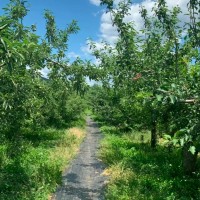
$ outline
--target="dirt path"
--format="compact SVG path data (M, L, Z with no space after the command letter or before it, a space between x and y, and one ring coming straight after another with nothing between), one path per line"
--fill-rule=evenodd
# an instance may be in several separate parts
M80 152L76 158L72 163L71 167L68 170L63 176L63 183L57 191L53 199L54 200L103 200L103 190L104 184L106 180L106 177L102 176L102 171L103 173L104 168L103 164L97 159L97 152L99 147L99 143L102 137L102 136L98 128L96 123L89 118L87 118L87 134L85 139L80 148Z

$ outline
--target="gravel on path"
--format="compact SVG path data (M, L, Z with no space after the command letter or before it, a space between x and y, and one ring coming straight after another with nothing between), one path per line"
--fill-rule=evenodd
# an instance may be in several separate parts
M87 133L85 138L82 144L81 143L80 151L75 159L67 171L63 176L63 182L61 186L57 190L52 200L104 200L103 193L106 180L106 177L102 175L103 171L105 167L101 161L97 159L97 154L100 144L100 140L102 139L102 135L99 130L97 124L88 117L87 120L87 130L86 128Z

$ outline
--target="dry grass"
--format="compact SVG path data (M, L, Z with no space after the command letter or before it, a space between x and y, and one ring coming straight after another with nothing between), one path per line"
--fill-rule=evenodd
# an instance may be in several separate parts
M103 171L102 175L109 176L109 182L114 182L119 181L123 179L124 180L129 181L129 179L134 179L132 178L136 176L135 175L134 172L130 169L124 169L122 165L120 164L116 164L118 165L113 165L110 167L104 170L104 173Z
M74 157L77 153L79 149L79 147L85 136L85 130L75 127L73 128L68 129L70 130L66 130L66 131L62 138L59 142L57 146L50 152L51 156L51 159L55 162L59 162L61 167L60 166L60 171L64 172L67 168L68 167L70 162ZM48 200L53 200L54 198L52 194L50 196L49 194Z
M61 169L59 170L63 171L66 169L69 163L76 154L77 154L80 144L85 136L85 131L82 129L74 127L66 131L63 137L59 142L57 146L51 151L51 159L55 161L56 162L60 162L61 164Z
M106 176L110 176L112 172L112 168L108 168L106 169L105 169L101 175Z
M68 130L69 134L73 135L79 139L83 138L85 136L85 132L81 129L76 127L74 127Z

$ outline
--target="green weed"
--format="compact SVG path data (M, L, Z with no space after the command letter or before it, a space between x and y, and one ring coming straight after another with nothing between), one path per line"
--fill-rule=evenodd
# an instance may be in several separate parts
M199 171L192 177L184 176L182 168L181 150L175 149L169 152L167 148L163 146L158 146L156 151L151 149L148 143L149 139L149 132L145 133L133 132L129 134L122 134L120 135L114 134L111 130L112 134L106 133L103 141L102 142L102 147L100 153L101 158L108 166L108 174L110 174L110 181L107 187L106 194L106 199L111 200L159 200L167 199L170 200L176 199L181 200L187 200L192 199L196 200L200 199L200 180ZM109 130L109 128L104 128L100 130ZM142 134L144 137L142 141L140 139Z
M49 194L53 192L57 185L61 183L62 172L73 156L75 155L77 148L81 141L84 135L82 130L78 129L75 131L79 130L79 134L75 133L70 129L69 131L63 130L49 129L47 130L42 130L39 132L32 132L29 130L23 130L23 137L17 141L13 142L5 141L3 142L5 143L0 145L0 199L5 200L44 200L49 198Z

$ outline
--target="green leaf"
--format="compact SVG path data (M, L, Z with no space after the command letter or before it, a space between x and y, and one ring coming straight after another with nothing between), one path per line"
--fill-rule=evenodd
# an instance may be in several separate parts
M188 141L189 139L189 137L186 133L185 137L185 141Z
M173 139L172 141L174 146L175 145L177 144L179 140L177 139Z
M5 43L3 39L1 37L0 39L1 43L2 43L5 50L7 50L6 44Z
M180 145L183 146L185 142L183 137L182 139L181 137L180 141Z
M4 29L9 25L7 24L4 25L0 27L0 31Z
M161 95L156 95L157 100L160 102L162 100L163 96Z
M8 107L8 104L5 100L3 103L3 107L6 111Z
M155 100L152 102L152 106L155 107L156 107L157 103Z
M170 95L169 97L172 104L176 103L175 102L175 96L174 95Z
M196 151L196 150L195 146L190 146L189 150L187 151L189 151L194 155Z
M176 88L176 86L173 82L171 85L172 88Z
M171 140L173 138L169 135L165 134L164 137L164 139Z

